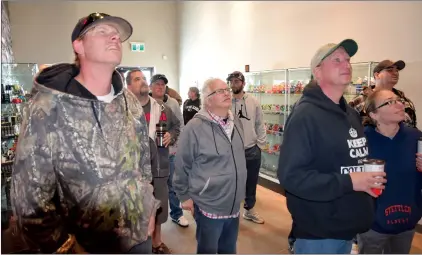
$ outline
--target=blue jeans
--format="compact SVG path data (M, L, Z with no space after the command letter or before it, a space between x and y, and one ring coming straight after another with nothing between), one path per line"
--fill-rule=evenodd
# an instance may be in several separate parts
M168 180L169 201L170 209L170 217L174 220L178 220L182 215L183 217L183 211L180 206L180 202L176 195L176 194L173 188L173 182L172 184L175 168L174 163L175 155L170 155L169 158L169 164L170 174Z
M325 239L319 239L315 240L305 239L301 239L297 238L294 244L294 250L295 254L350 254L352 247L352 240L347 240Z
M219 219L212 219L205 216L200 212L199 208L195 204L195 209L194 216L197 226L196 230L197 248L197 254L236 254L236 245L238 236L239 226L239 218Z
M244 209L249 210L253 209L255 205L256 201L256 191L259 177L259 173L261 165L261 149L256 145L253 147L245 150L246 164L247 172L246 191L245 198Z

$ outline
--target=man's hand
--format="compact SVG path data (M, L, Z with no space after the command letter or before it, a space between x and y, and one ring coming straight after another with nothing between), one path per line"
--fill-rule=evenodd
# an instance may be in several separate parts
M189 210L191 213L193 217L194 215L194 206L193 201L194 200L190 199L185 201L182 203L182 209L187 210Z
M385 172L354 172L349 174L352 180L353 186L354 191L362 191L367 193L373 197L377 197L379 196L372 192L371 188L381 189L385 188L384 184L388 181L383 177L387 176ZM376 184L381 182L381 185Z
M164 142L165 147L168 147L169 143L170 145L171 139L171 134L168 132L166 132L163 139L163 144Z
M422 153L416 153L416 166L418 171L421 172L422 172Z
M156 216L154 212L153 214L150 218L149 224L148 227L148 236L152 236L153 233L155 229L155 220Z

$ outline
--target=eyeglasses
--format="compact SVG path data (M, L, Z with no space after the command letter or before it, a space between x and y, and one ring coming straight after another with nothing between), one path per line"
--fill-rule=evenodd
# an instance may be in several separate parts
M389 105L393 105L398 103L399 102L403 104L404 105L406 101L402 98L397 98L399 99L393 99L383 103L374 109L376 110L382 107Z
M219 95L223 94L227 92L227 93L231 93L232 90L229 88L225 88L227 89L220 89L216 90L208 95L207 97L209 97L215 94L219 94Z
M98 20L102 19L106 17L109 17L110 15L103 13L92 13L83 21L83 25L80 31L84 31L83 33L81 33L80 37L84 35L87 31L85 31L84 32L85 28L86 28L94 22Z

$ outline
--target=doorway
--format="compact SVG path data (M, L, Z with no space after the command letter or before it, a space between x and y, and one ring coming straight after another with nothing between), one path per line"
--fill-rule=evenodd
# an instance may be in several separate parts
M154 74L154 67L147 67L129 66L120 66L115 69L123 76L124 80L126 80L127 75L128 71L135 70L133 69L141 70L143 73L145 77L148 84L149 84L151 78ZM124 85L127 86L127 84Z

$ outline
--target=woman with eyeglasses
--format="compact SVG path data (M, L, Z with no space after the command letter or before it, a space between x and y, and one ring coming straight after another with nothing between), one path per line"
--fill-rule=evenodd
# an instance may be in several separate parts
M358 235L359 253L368 254L393 254L406 254L410 252L412 242L416 226L422 215L422 154L417 154L417 143L422 134L420 130L409 127L403 123L405 117L404 106L404 100L400 98L390 90L379 90L369 95L365 103L365 111L367 115L365 132L368 141L369 159L377 159L385 161L385 169L387 181L385 188L380 196L374 200L376 213L375 220L371 228L368 232Z

